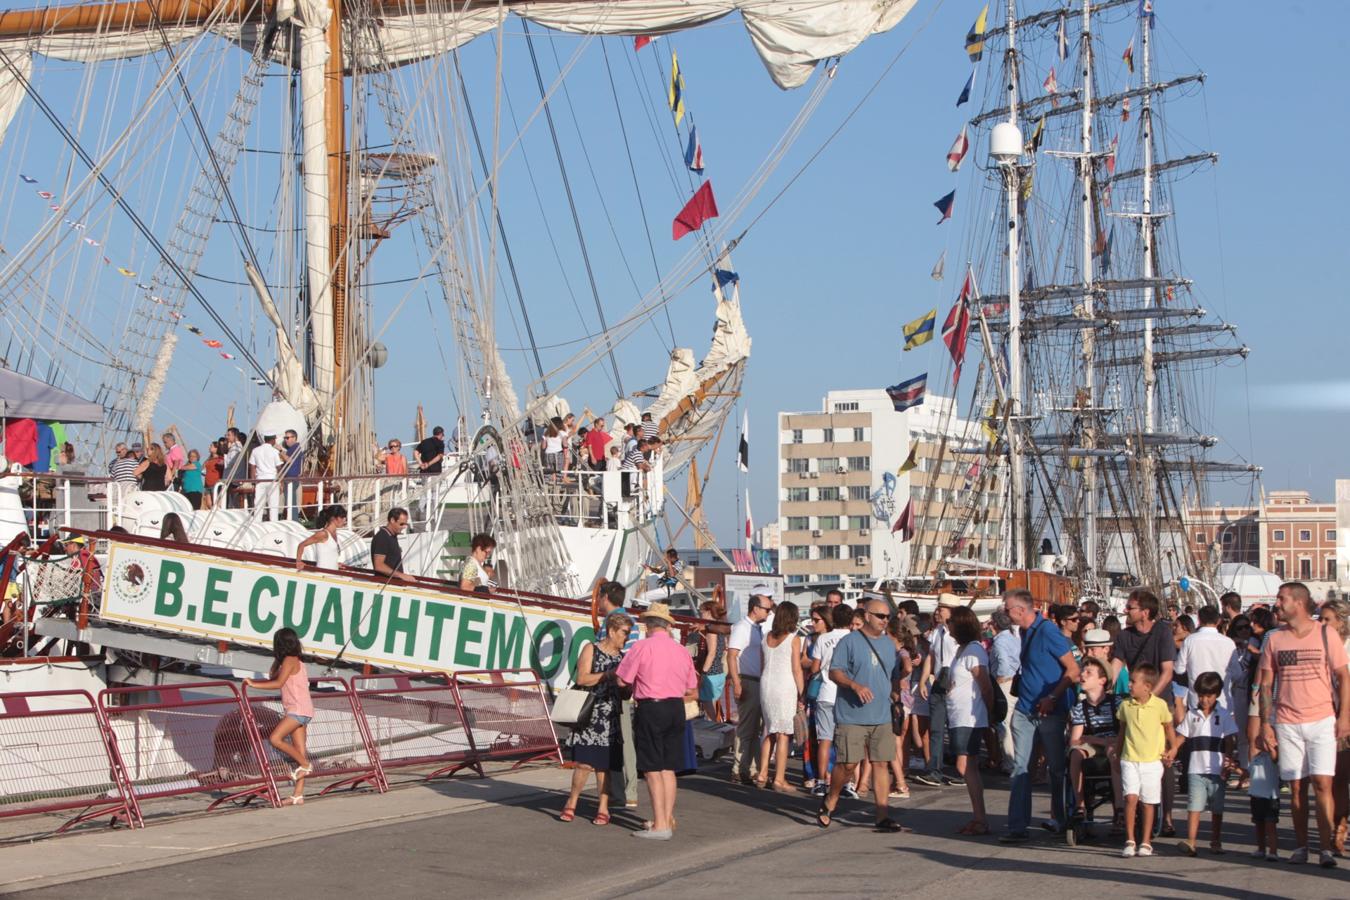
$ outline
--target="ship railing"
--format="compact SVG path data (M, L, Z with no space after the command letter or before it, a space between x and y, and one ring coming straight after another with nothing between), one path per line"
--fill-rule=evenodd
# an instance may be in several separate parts
M555 514L561 524L595 528L625 530L660 514L664 498L660 467L647 471L599 471L575 470L546 476L544 491Z

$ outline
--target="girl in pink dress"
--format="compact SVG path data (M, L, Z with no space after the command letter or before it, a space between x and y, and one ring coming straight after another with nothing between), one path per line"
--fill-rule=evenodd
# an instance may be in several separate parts
M301 805L304 801L304 780L313 770L306 752L306 727L314 715L314 709L309 689L308 676L301 659L302 645L294 629L284 628L276 632L273 644L274 662L267 681L244 680L249 687L266 690L280 690L284 716L269 736L270 744L298 764L290 773L296 787L293 794L283 805Z

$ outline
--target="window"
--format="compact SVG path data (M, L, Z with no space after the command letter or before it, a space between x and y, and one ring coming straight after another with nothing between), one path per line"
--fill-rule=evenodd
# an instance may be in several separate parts
M805 458L791 458L787 460L787 473L805 473L809 471L809 460Z
M857 411L859 407L857 401L851 402L839 402L834 405L834 412L844 412Z
M789 516L787 519L787 530L792 531L797 531L809 529L809 516Z
M853 442L861 442L865 441L865 428L853 428Z
M870 545L864 544L849 545L849 554L851 558L866 557L870 557L871 553L871 549Z
M833 474L838 472L839 466L839 458L822 457L817 459L817 470L823 474Z
M833 530L839 530L840 520L838 516L822 516L818 518L818 529L822 531Z
M1195 532L1195 542L1202 545L1206 543L1206 536L1204 532Z
M1299 578L1303 580L1311 580L1312 574L1312 560L1307 557L1302 557L1298 560L1299 566Z
M1312 531L1309 529L1300 529L1298 533L1298 540L1301 542L1310 542L1312 539Z
M848 516L848 526L849 530L859 530L868 528L870 523L870 516Z
M1286 532L1282 529L1274 529L1272 533L1272 541L1283 542L1286 538Z
M790 545L787 547L788 553L788 559L795 560L804 560L809 559L809 547L802 545Z
M848 487L848 500L865 501L870 500L869 487L865 485L854 485Z
M787 488L787 502L805 502L809 500L809 489L804 487L799 488Z
M1325 541L1329 543L1334 543L1337 538L1335 529L1327 529L1325 532Z
M832 443L834 440L834 428L824 428L823 431L822 442Z
M1274 566L1273 565L1275 575L1283 580L1286 576L1286 560L1282 557L1278 557L1273 560Z
M852 456L848 458L848 469L855 472L860 471L870 471L870 467L871 458L867 456Z
M1336 581L1336 561L1334 557L1328 557L1325 561L1325 580L1330 581Z
M788 584L798 585L802 585L806 583L806 576L802 575L789 575L785 578Z
M1222 536L1221 541L1224 545L1230 545L1233 541L1233 536L1231 531L1224 531Z
M841 499L840 494L840 489L837 487L823 487L818 490L817 499L823 501L838 501Z
M819 559L840 559L840 549L839 545L823 545L819 547Z
M799 444L803 443L803 433L801 429L793 429L791 432L791 442L794 444Z

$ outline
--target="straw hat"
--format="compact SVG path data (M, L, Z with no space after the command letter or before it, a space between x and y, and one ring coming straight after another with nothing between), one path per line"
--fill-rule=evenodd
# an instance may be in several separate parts
M668 604L659 602L651 603L648 608L641 613L641 618L656 618L661 619L674 626L675 621L669 610Z
M1085 646L1106 646L1112 644L1112 639L1110 634L1107 630L1099 628L1094 628L1087 631L1084 636L1084 642Z
M952 608L959 608L968 605L960 599L957 595L949 592L944 592L939 595L937 606L941 607Z

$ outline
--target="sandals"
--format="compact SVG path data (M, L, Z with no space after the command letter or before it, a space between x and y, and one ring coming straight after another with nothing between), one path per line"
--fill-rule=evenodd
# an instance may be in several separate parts
M596 826L604 826L609 824L611 819L609 813L598 813L592 821L592 824Z
M753 783L755 787L762 790L766 788L768 783L767 779L763 780L759 779L754 779Z
M775 782L772 785L772 790L781 793L796 793L796 789L795 789L785 782L781 783Z
M988 836L991 832L987 823L971 821L957 831L957 835L968 836Z
M828 807L828 798L822 800L816 814L816 822L820 828L828 828L831 824L834 811Z
M290 774L290 779L293 781L297 781L313 773L313 765L308 766L299 766L292 770Z
M282 800L281 805L286 806L299 806L303 805L305 798L303 794L296 794Z
M905 826L888 817L874 823L873 831L877 833L912 833L912 829Z
M559 820L563 822L572 822L575 818L576 807L565 807L559 816Z

